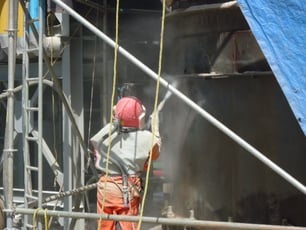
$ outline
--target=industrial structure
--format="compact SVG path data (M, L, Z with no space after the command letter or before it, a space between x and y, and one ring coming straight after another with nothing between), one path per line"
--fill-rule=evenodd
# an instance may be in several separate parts
M305 125L305 58L297 56L305 51L305 40L295 35L297 62L286 63L293 60L290 46L281 49L288 56L280 56L279 47L273 45L277 24L272 21L281 15L288 21L298 20L306 16L302 5L293 0L286 10L289 14L276 14L268 18L274 32L268 33L264 24L265 4L269 10L279 3L241 0L237 1L215 0L131 1L65 0L0 0L0 142L2 179L0 188L3 201L3 228L10 229L96 229L96 219L108 219L134 221L142 220L142 229L306 229L306 176L304 167L306 160ZM111 119L113 97L118 98L123 95L134 95L142 99L147 108L148 115L154 111L154 100L158 95L163 107L160 113L160 130L163 142L161 158L152 165L149 181L149 191L144 204L144 215L132 217L120 216L99 216L96 212L96 184L99 172L95 169L89 138ZM156 93L157 83L163 87ZM294 81L290 80L288 72L294 76ZM158 73L160 58L162 71ZM299 29L305 34L305 25ZM257 15L256 6L262 15ZM120 13L116 10L120 3ZM293 23L287 26L298 27Z

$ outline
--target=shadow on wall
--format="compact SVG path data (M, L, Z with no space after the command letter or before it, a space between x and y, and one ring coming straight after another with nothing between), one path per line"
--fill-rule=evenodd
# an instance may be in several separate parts
M236 220L238 222L261 223L276 225L306 226L306 214L304 210L306 203L306 197L302 195L291 196L287 198L283 199L278 198L275 194L258 193L246 197L238 202L238 208Z

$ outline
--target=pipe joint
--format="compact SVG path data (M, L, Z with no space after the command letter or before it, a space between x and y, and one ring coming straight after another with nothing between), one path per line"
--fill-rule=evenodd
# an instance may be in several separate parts
M10 97L10 96L14 96L15 91L16 90L11 88L9 89L4 90L2 91L7 92L7 96Z
M7 148L8 149L3 149L3 153L13 153L19 151L17 149L13 149Z

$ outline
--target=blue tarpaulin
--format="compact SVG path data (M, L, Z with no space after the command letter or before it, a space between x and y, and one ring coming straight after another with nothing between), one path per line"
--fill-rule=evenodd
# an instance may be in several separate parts
M238 3L251 29L269 64L279 84L282 89L293 112L305 135L306 135L306 1L302 0L237 0Z

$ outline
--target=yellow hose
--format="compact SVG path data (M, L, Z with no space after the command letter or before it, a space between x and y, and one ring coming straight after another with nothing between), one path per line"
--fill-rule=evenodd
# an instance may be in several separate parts
M113 75L113 79L112 98L111 107L110 111L114 110L113 109L114 105L116 88L117 76L117 72L118 52L118 48L119 20L120 0L117 0L116 5L116 28L115 43L114 56ZM111 111L110 115L110 122L109 139L107 155L105 173L105 177L108 177L109 169L108 170L109 164L110 152L112 140L112 135L113 113ZM102 210L104 210L105 200L105 194L107 182L107 180L105 180L104 184L104 188L103 192L104 192L102 204ZM99 219L98 229L100 229L102 218Z
M160 81L162 65L163 50L164 34L165 14L166 4L165 0L163 0L161 28L160 41L159 63L158 70L158 76L156 86L155 99L153 117L153 121L152 130L155 130L156 125L157 121L157 112L159 91L160 85ZM151 147L152 145L151 151L149 157L148 166L146 174L146 177L144 191L141 208L139 216L140 216L138 224L138 230L141 229L142 219L144 210L145 202L149 185L149 178L150 170L152 162L152 150L155 138L154 134L152 137L152 142Z

